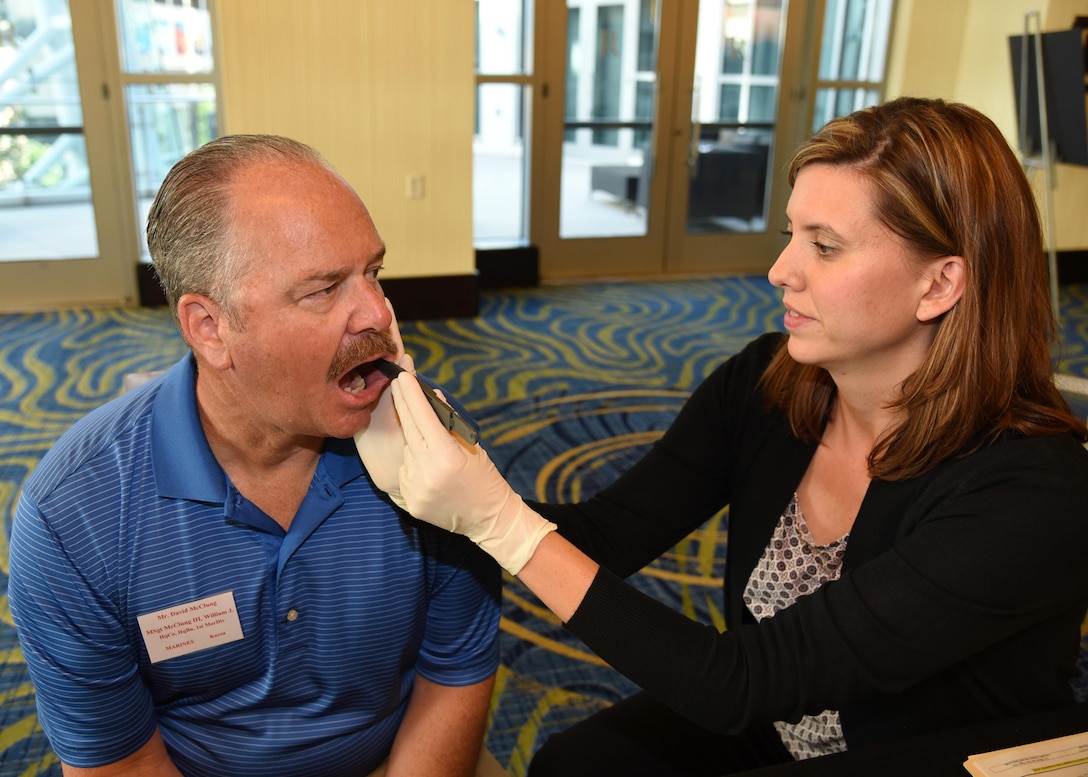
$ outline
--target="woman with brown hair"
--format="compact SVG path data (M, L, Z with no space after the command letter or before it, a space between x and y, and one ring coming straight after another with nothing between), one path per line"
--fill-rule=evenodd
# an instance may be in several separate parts
M395 380L391 387L406 441L399 478L389 492L415 516L472 538L542 599L591 649L646 690L549 739L533 760L531 775L719 775L935 730L1025 714L1070 703L1082 622L1088 602L1088 533L1083 490L1088 477L1087 431L1055 389L1048 348L1054 332L1038 213L1019 162L994 124L973 108L936 100L905 98L834 120L800 148L791 164L786 247L768 274L783 295L785 334L765 334L704 379L660 441L627 474L586 502L568 505L526 504L509 488L480 448L462 445L436 422L414 380ZM688 619L621 582L728 504L730 513L725 587L726 633Z

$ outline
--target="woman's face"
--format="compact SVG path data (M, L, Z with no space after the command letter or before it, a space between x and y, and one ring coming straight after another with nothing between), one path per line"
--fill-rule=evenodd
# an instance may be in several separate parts
M796 361L826 368L837 382L875 380L874 387L899 384L921 364L937 329L921 312L922 301L933 286L932 276L919 263L911 261L912 250L876 218L870 182L850 168L814 162L800 169L787 208L789 242L768 274L772 284L783 290L784 324L789 336L788 351Z

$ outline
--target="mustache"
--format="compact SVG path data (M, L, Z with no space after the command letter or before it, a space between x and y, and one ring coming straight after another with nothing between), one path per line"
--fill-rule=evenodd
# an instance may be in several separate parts
M333 382L349 370L364 362L372 361L376 356L383 354L395 354L398 350L397 344L389 332L374 332L360 335L339 350L329 371L328 380Z

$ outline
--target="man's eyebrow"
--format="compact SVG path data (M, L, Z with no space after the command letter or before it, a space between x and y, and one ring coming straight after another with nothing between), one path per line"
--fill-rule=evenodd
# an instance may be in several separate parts
M387 246L383 241L381 245L366 262L368 266L378 263L384 262L387 252Z
M338 268L310 274L301 278L300 283L330 282L339 280L351 274L355 270L355 265L345 265ZM386 248L384 243L381 248L376 252L367 263L368 266L384 261L386 253Z
M350 269L347 266L323 272L318 272L305 276L300 279L300 284L321 283L332 282L342 279L350 273Z

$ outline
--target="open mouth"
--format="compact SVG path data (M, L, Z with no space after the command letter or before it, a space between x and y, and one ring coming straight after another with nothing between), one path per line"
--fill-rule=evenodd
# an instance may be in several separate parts
M378 368L378 359L370 361L362 363L357 365L342 376L338 382L339 387L346 393L359 396L368 388L379 387L390 381Z
M361 396L365 393L371 398L375 398L389 379L378 369L382 358L395 358L398 349L397 344L387 333L372 333L354 339L343 346L337 353L330 367L327 378L330 383L335 382L342 391L353 396Z

